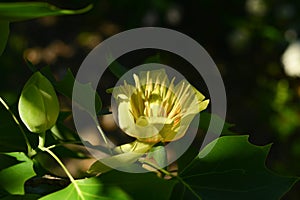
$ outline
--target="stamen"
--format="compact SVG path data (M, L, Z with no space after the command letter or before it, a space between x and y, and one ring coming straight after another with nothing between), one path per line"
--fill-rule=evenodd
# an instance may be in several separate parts
M177 98L180 98L181 95L185 84L185 82L182 82L182 85L178 93L176 90L175 95L177 93L177 96Z
M160 80L159 82L160 74L161 73L159 73L156 78L154 89L155 89L159 86Z
M149 83L149 80L150 76L149 78L150 74L150 71L147 71L146 77L147 75L146 81L146 85L150 84Z
M172 108L168 116L170 117L168 118L171 118L176 115L176 114L180 112L181 108L180 110L180 105L178 101L176 101L176 102Z
M185 105L188 101L188 100L190 97L189 93L188 93L183 96L185 97L182 97L182 100L181 98L179 102L181 102L181 106L184 107L184 103ZM187 105L189 105L188 103Z
M161 83L160 90L160 94L162 98L163 100L166 94L166 88L167 88L166 84L166 80L167 76L166 75Z
M134 79L136 86L136 88L139 90L137 91L141 91L141 88L139 78L136 74L133 74Z
M163 101L167 101L170 97L173 92L174 85L175 77L171 80L171 82L166 95L164 99L163 100Z
M188 85L182 94L178 101L179 102L184 102L184 99L187 99L189 97L187 95L189 94L188 91L190 87L190 85Z

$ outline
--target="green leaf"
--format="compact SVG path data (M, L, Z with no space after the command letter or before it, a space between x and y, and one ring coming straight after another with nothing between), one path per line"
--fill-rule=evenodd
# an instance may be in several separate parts
M41 2L14 2L12 3L0 3L0 20L4 20L12 22L16 21L25 20L42 17L48 16L69 15L76 14L80 14L88 11L92 8L92 4L82 9L76 10L70 10L60 9L50 4Z
M33 161L28 158L24 153L19 152L15 152L13 153L9 153L3 154L11 157L10 159L9 157L10 166L8 167L5 166L4 160L1 160L0 165L3 169L3 165L5 168L0 171L0 187L4 188L5 190L11 194L18 195L23 195L24 193L24 185L25 181L32 177L36 175L33 169ZM17 159L15 160L17 161L13 161L13 158ZM17 162L13 165L10 165L14 163L12 162Z
M80 83L76 81L73 83L76 84L76 88L80 88L80 95L75 95L77 96L71 99L76 103L77 107L78 106L82 109L91 114L92 114L95 109L96 113L97 113L101 110L102 104L101 100L98 94L92 86L91 83L83 84ZM94 98L95 100L95 106L93 109L91 102L88 102L87 99L92 99Z
M118 153L115 155L109 156L97 161L92 164L88 171L89 174L93 174L95 175L107 172L111 170L113 169L111 168L118 169L127 169L138 168L142 167L136 163L135 162L140 158L148 151L151 149L152 145L150 144L144 143L137 140L136 141L118 146L114 148L114 153ZM108 167L106 163L110 165Z
M156 54L154 55L149 57L143 62L146 63L161 63L161 59L160 54Z
M297 178L291 177L285 177L277 175L270 171L265 166L265 161L271 145L263 146L256 146L248 142L248 136L224 136L214 141L205 147L191 163L184 169L179 171L179 175L184 183L181 188L184 193L182 197L174 196L174 199L181 199L224 200L238 200L242 199L246 200L261 199L276 200L280 198L284 193L288 191L297 180Z
M130 152L125 152L127 153L123 153L104 158L99 161L94 162L91 166L87 172L90 174L96 175L99 174L107 172L111 170L113 169L111 168L120 169L120 170L125 169L140 168L140 166L135 163L143 154L144 153ZM106 165L107 162L109 166Z
M14 157L4 154L0 154L0 161L1 159L0 168L0 172L3 169L13 166L13 165L21 163L20 161L19 161Z
M118 78L122 77L128 70L128 69L115 60L112 55L109 55L107 59L108 59L108 62L114 61L109 65L109 70Z
M68 111L61 111L59 114L56 124L49 130L53 133L54 138L59 140L66 141L80 141L80 139L77 133L66 126L64 123L65 120L72 115L72 112Z
M76 82L84 93L85 95L82 96L82 99L72 99L73 86L74 86L75 79L70 69L69 68L64 78L60 81L56 81L49 67L46 67L41 70L41 73L47 77L54 86L57 91L70 99L71 99L77 103L81 107L87 110L88 110L92 109L87 106L89 105L85 105L86 100L85 102L86 97L91 95L95 95L95 105L96 113L97 113L101 110L102 104L100 97L93 87L89 84L83 84Z
M98 178L103 182L104 185L115 186L120 188L132 197L132 199L137 200L143 199L144 200L165 200L170 199L173 188L176 183L176 181L171 180L167 180L160 178L154 173L127 173L114 170L104 174Z
M41 2L14 2L10 3L6 2L4 3L0 3L0 55L2 55L6 45L8 39L9 33L9 22L25 20L48 16L68 15L79 14L84 13L90 10L94 6L90 5L82 9L76 10L70 10L60 9L50 4Z
M72 92L75 79L70 69L68 69L66 74L62 80L58 82L55 83L55 84L57 91L69 98L72 99Z
M39 198L40 196L41 195L33 194L27 194L23 195L8 195L0 199L3 200L35 200Z
M51 128L51 131L56 140L57 139L64 141L80 141L80 138L79 138L77 133L65 126L63 123L59 122Z
M98 178L94 177L95 178L90 178L86 179L76 180L76 182L78 185L80 193L81 193L84 200L116 200L114 199L123 200L127 200L131 199L127 194L118 187L114 186L107 186L101 182ZM50 200L57 199L72 200L81 199L72 182L69 186L61 190L43 197L39 200Z
M223 126L222 135L235 135L237 134L233 132L229 129L235 125L231 124L230 124L226 122L225 121L225 120L214 114L213 114L206 112L201 112L200 115L200 121L199 128L203 130L205 132L207 132L208 128L210 124L210 121L213 119L215 122L211 128L211 132L217 134L219 134L219 125L224 124Z
M9 22L4 20L0 20L0 56L1 56L4 50L8 39L9 33Z

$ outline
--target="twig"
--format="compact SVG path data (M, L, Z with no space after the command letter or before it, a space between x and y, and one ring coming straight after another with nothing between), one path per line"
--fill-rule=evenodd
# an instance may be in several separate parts
M62 168L70 180L73 184L80 198L80 199L84 200L85 199L77 183L71 174L62 162L50 149L44 147L40 149L43 151L45 151L53 157Z

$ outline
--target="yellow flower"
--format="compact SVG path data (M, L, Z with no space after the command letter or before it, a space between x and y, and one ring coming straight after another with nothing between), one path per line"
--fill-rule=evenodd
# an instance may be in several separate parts
M136 138L140 141L148 143L167 142L180 139L186 132L195 115L206 108L210 100L203 100L206 98L185 80L180 81L176 86L174 85L175 77L170 82L165 72L162 68L161 70L143 71L139 75L133 74L135 86L131 85L124 81L124 85L119 86L114 88L113 93L113 97L116 99L118 108L118 122L121 129L130 136Z

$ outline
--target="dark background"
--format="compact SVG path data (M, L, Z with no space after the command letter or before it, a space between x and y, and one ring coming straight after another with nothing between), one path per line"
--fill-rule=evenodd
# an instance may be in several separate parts
M75 73L85 57L98 43L119 32L134 28L148 26L157 26L177 30L191 37L200 43L208 52L220 70L226 87L228 106L227 117L226 121L235 125L232 130L241 134L249 134L251 142L258 145L274 143L266 164L274 171L286 175L295 175L300 176L300 139L299 135L300 123L300 83L299 78L290 76L285 73L284 66L281 61L281 57L289 45L296 42L300 29L300 1L268 0L193 0L187 1L153 0L146 1L138 0L125 1L117 0L104 0L90 1L68 0L64 1L54 0L49 2L59 7L70 9L82 8L90 2L94 3L94 8L86 14L72 16L50 17L11 24L11 33L7 47L0 59L1 72L0 77L1 84L0 93L11 105L15 104L22 88L31 73L24 61L24 56L40 68L49 65L57 77L61 78L69 67ZM174 64L187 78L194 85L201 91L200 78L186 71L186 63L178 58L171 59L166 52L154 51L136 52L135 56L129 55L121 62L128 67L141 63L147 56L160 55L162 63ZM299 183L283 198L290 200L300 200ZM116 79L105 78L101 86L111 87ZM300 58L298 67L300 70ZM104 100L104 104L109 102Z

